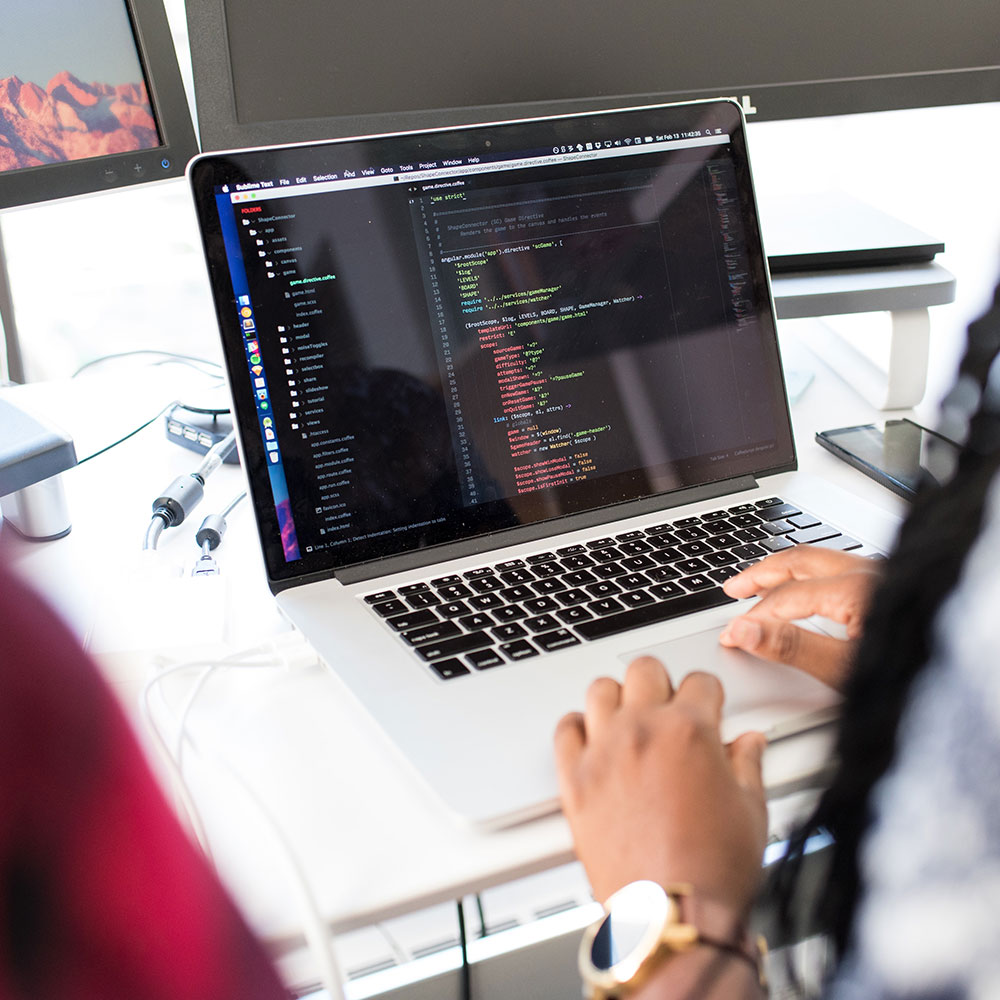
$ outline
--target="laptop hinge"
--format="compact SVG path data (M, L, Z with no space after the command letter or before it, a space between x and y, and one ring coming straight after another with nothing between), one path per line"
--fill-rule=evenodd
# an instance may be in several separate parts
M339 569L332 574L334 578L346 585L524 543L654 512L663 512L685 505L758 488L756 479L749 475L652 497L529 525L507 529L471 539L431 547Z

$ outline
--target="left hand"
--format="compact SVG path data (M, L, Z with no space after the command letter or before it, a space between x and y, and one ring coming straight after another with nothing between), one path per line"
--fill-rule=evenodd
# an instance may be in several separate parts
M760 595L762 599L742 615L732 620L719 637L722 645L742 649L759 657L797 667L836 689L842 689L847 677L856 642L861 634L871 597L881 577L881 564L852 554L798 544L793 548L767 557L724 583L725 593L738 598ZM820 615L846 626L847 641L805 629L794 623L813 615Z
M576 851L601 902L627 882L647 878L662 884L680 881L730 907L735 917L744 917L756 893L767 829L767 817L761 770L764 736L750 732L726 746L719 735L724 692L717 678L704 672L687 675L675 693L664 667L653 657L641 657L629 665L623 686L607 677L594 681L587 694L585 713L565 715L556 729L555 748L563 807L573 834Z

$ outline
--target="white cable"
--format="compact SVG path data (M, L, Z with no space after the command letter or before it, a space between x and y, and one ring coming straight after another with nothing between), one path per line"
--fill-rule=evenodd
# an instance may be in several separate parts
M159 516L154 515L147 527L143 545L143 550L155 550L157 547L158 540L166 526L165 521Z
M226 457L235 445L236 437L235 430L232 430L209 450L195 472L177 477L152 504L153 515L144 539L143 550L155 550L160 534L167 528L180 525L203 499L205 480L220 467Z
M229 431L227 435L209 449L195 474L205 480L220 466L235 444L236 434L235 429Z
M140 700L140 708L144 723L153 740L160 757L171 777L170 786L180 805L179 812L205 855L214 867L214 860L200 815L182 775L179 764L172 755L168 746L153 718L149 700L151 692L167 675L186 668L186 664L157 675L144 687Z
M224 518L228 516L232 511L247 495L247 491L244 490L234 497L222 512L220 516Z
M188 715L206 682L218 665L212 664L204 667L188 696L177 720L173 755L182 774L183 771L183 751L185 740L185 729Z
M181 816L185 819L192 834L206 856L215 865L201 817L183 777L179 760L172 752L153 716L150 698L152 693L165 679L178 673L201 667L206 668L206 673L210 673L216 666L237 663L244 659L273 649L273 643L240 651L222 659L209 659L183 662L163 669L147 682L140 696L140 712L161 759L168 771L171 779L171 787L179 801ZM271 665L283 665L283 661L278 661ZM191 701L184 712L190 710Z
M187 728L187 719L197 697L218 667L237 667L286 666L304 661L300 652L298 656L281 655L281 648L289 646L286 637L279 637L266 644L216 660L200 660L178 664L161 671L144 688L141 704L144 719L154 736L158 747L166 759L186 812L201 846L211 860L211 855L203 825L183 775L181 752L185 740L202 760L207 759ZM242 790L272 833L293 875L307 945L319 967L321 981L331 1000L346 1000L342 974L335 954L332 933L323 919L304 870L288 838L274 817L252 787L224 755L216 752L211 759L221 765ZM150 693L168 676L201 666L202 672L185 701L177 724L176 755L172 754L153 718L149 702ZM278 659L251 662L253 657L276 653Z
M310 888L307 876L290 841L270 811L253 788L223 754L217 754L213 757L216 763L221 763L229 774L242 789L274 836L294 877L293 882L297 890L304 935L308 947L319 967L321 982L331 1000L346 1000L343 984L344 980L334 949L333 934L321 915L315 897ZM187 734L188 741L199 756L203 756L194 740Z

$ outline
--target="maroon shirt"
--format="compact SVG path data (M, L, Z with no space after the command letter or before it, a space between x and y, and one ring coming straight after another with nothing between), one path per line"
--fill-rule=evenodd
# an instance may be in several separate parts
M37 598L0 566L0 999L23 997L75 1000L280 1000L287 996L266 956L201 855L187 839L158 789L118 703L69 631Z

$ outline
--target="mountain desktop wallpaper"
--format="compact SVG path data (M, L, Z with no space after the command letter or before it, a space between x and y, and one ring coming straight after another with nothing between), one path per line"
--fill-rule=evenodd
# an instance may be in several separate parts
M67 70L54 75L45 88L12 75L0 80L0 172L154 147L160 144L146 88L143 83L116 85L83 82Z

